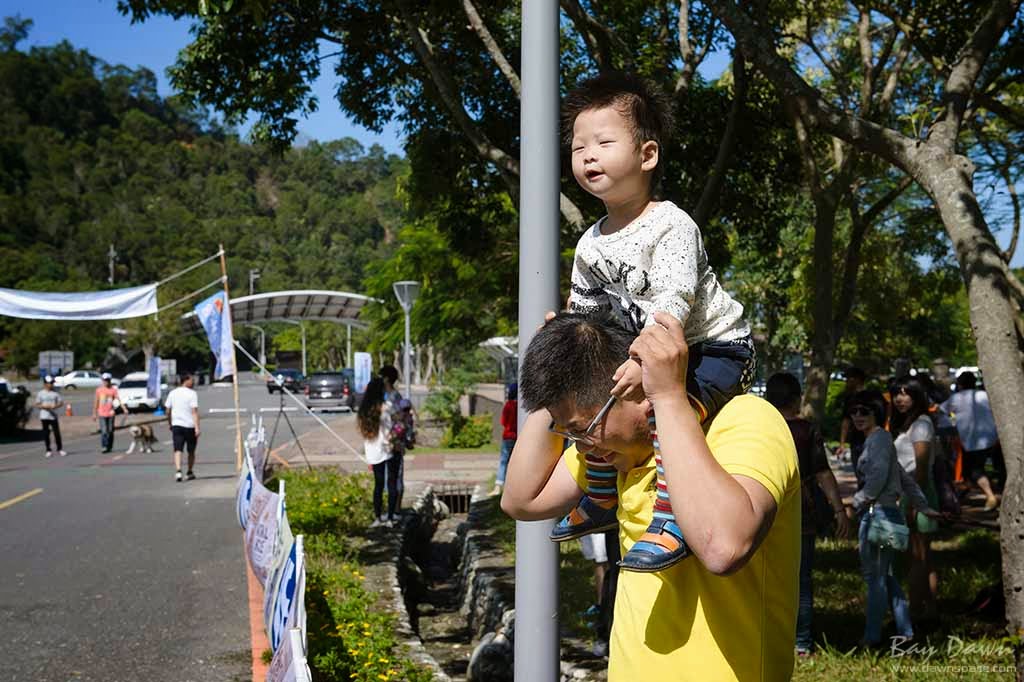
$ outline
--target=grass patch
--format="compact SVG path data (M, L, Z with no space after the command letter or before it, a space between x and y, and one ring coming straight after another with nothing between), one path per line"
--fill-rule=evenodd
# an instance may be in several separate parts
M850 540L819 540L816 546L814 575L816 655L797 661L793 680L831 682L838 679L940 681L978 678L982 668L1012 670L1013 660L1002 622L992 622L969 610L970 605L979 591L1000 579L1001 563L998 535L991 531L978 529L958 534L952 531L941 532L933 543L933 561L939 573L939 619L931 624L914 623L919 646L902 657L888 649L873 653L856 650L856 645L863 633L865 610L865 591L855 542ZM983 679L1013 679L1013 673L990 672ZM905 576L906 554L900 554L895 574ZM891 615L887 615L884 637L891 633Z
M345 475L337 471L320 469L312 471L287 470L278 474L286 483L286 502L289 521L294 534L304 534L307 576L306 597L308 637L308 660L314 679L325 682L383 682L392 681L427 682L432 679L431 673L405 657L395 634L396 617L378 604L378 596L366 582L366 576L356 557L366 543L365 532L372 519L372 477L366 474Z

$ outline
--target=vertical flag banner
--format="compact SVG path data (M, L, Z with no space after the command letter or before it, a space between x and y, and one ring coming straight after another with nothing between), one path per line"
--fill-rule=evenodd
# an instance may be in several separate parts
M254 574L261 584L265 585L271 568L277 536L279 495L270 491L260 482L254 471L252 482L252 492L247 525L245 531L245 548Z
M242 470L237 484L236 499L236 510L238 522L243 531L246 529L248 523L249 509L252 497L252 487L254 479L252 469L251 459L247 451L243 463Z
M275 591L271 625L268 635L272 650L276 651L290 628L297 625L299 609L296 604L304 600L305 572L302 544L303 536L298 535L290 550Z
M217 360L215 374L216 380L235 374L233 338L229 307L226 292L220 291L199 303L194 310L197 317L207 334L211 349Z
M357 393L363 393L372 377L372 354L364 352L356 352L353 359L354 365L354 377L355 389Z
M157 399L161 398L161 358L157 356L152 356L149 361L147 383L147 398L153 399Z
M271 627L276 591L295 540L286 514L284 514L279 524L279 534L276 545L274 558L271 569L264 587L263 620L266 632L270 633Z

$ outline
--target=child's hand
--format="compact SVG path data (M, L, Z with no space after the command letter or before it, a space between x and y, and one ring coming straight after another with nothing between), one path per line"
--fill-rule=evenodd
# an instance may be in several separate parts
M638 360L631 358L618 367L612 379L617 382L610 393L620 399L639 403L644 400L645 396L642 383L642 369Z

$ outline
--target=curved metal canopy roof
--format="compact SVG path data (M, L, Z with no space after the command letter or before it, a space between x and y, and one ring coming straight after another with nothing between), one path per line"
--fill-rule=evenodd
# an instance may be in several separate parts
M348 292L324 290L291 290L261 293L234 298L230 301L233 324L285 321L327 321L362 328L367 324L357 319L365 304L378 300L362 295ZM189 312L182 318L193 327L199 328L194 312Z

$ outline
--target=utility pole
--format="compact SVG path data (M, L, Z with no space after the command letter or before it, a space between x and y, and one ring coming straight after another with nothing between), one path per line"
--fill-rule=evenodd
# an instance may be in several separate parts
M559 3L548 0L524 0L522 4L521 67L522 88L520 121L521 149L519 234L519 353L522 358L536 330L544 321L545 310L559 310L559 193L560 173L558 127L559 105ZM560 661L558 615L559 596L558 547L548 539L554 520L516 523L514 682L558 682ZM519 424L525 423L526 415L520 402Z
M115 262L118 254L115 249L112 243L109 245L108 258L108 265L109 271L108 280L108 284L113 285L115 278Z
M249 269L249 296L253 295L254 291L255 281L256 280L261 278L260 269Z

